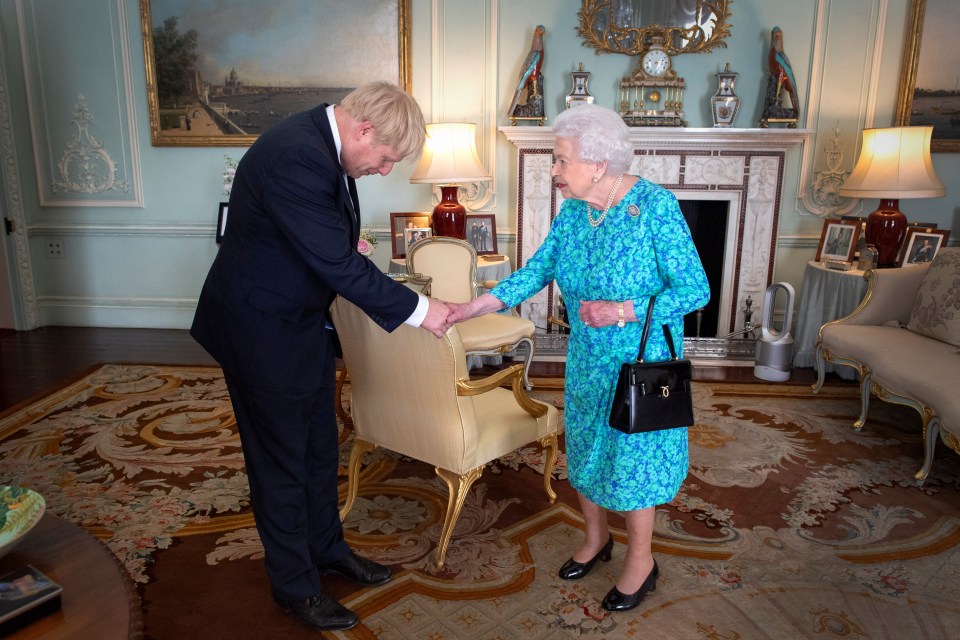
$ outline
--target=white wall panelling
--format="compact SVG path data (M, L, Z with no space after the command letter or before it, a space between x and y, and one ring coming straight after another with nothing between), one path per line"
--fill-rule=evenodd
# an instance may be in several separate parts
M143 207L133 91L130 44L124 0L86 0L82 2L34 2L16 0L19 36L40 204L53 207ZM87 34L100 31L100 37L93 41Z
M818 0L805 121L805 126L816 131L811 142L804 146L798 185L796 211L824 217L838 217L858 208L859 200L840 197L836 192L855 164L857 144L860 130L873 125L882 62L890 64L891 60L882 61L882 45L888 10L888 0Z

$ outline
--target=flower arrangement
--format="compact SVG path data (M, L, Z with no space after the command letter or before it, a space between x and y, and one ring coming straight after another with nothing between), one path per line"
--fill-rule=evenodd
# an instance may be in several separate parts
M361 230L358 242L357 249L360 254L368 257L373 254L378 245L378 240L372 231L368 229Z
M234 160L229 156L224 156L227 166L228 167L224 170L223 177L223 193L228 196L230 195L234 178L236 171L238 162Z

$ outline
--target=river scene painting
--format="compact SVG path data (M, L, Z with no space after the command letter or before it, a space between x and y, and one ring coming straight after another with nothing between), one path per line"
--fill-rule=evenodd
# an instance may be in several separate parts
M901 126L933 126L931 150L935 152L960 151L960 39L955 36L957 0L912 0L905 48L896 125Z
M151 35L145 45L152 132L154 144L248 144L283 118L325 103L337 103L360 84L378 80L403 85L406 77L400 43L409 41L401 33L409 0L353 0L346 2L327 0L140 0L144 31Z

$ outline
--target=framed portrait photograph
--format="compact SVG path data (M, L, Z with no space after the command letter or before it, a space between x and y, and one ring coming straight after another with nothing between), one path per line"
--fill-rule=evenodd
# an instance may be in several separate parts
M914 264L919 264L931 262L941 247L945 245L950 235L950 230L941 230L933 228L908 227L902 250L898 262L898 266L902 267Z
M852 261L857 248L857 241L860 233L861 223L856 220L828 220L824 222L815 260L821 262L830 259L848 262Z
M960 152L960 82L956 71L960 66L960 39L956 38L957 7L956 0L911 0L911 9L907 24L907 33L902 60L896 120L896 126L933 126L931 152Z
M325 103L337 103L356 87L371 81L388 81L410 92L411 0L352 0L348 2L318 2L314 0L189 0L139 0L144 51L151 143L156 146L249 146L259 135L285 117Z
M466 217L466 239L474 248L478 255L493 254L498 254L495 219L495 215L491 214L473 214Z
M216 243L220 244L224 235L227 221L228 209L228 203L222 201L219 205L215 237Z
M431 216L430 212L401 212L397 213L391 212L390 217L392 258L397 259L406 257L407 240L405 234L405 230L410 229L429 229Z
M421 228L404 228L404 240L405 250L408 251L416 243L426 238L432 237L432 229L428 227Z

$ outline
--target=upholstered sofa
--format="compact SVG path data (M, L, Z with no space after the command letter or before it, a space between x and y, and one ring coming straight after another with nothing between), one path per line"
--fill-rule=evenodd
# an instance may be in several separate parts
M815 394L824 384L824 366L826 362L854 367L860 373L861 413L853 428L860 430L865 423L871 394L885 401L910 406L919 412L922 420L924 457L922 466L915 476L919 485L923 484L931 469L938 435L948 447L960 454L960 247L943 247L931 264L868 271L865 275L868 285L864 300L849 316L822 325L816 348L817 383L812 387Z

